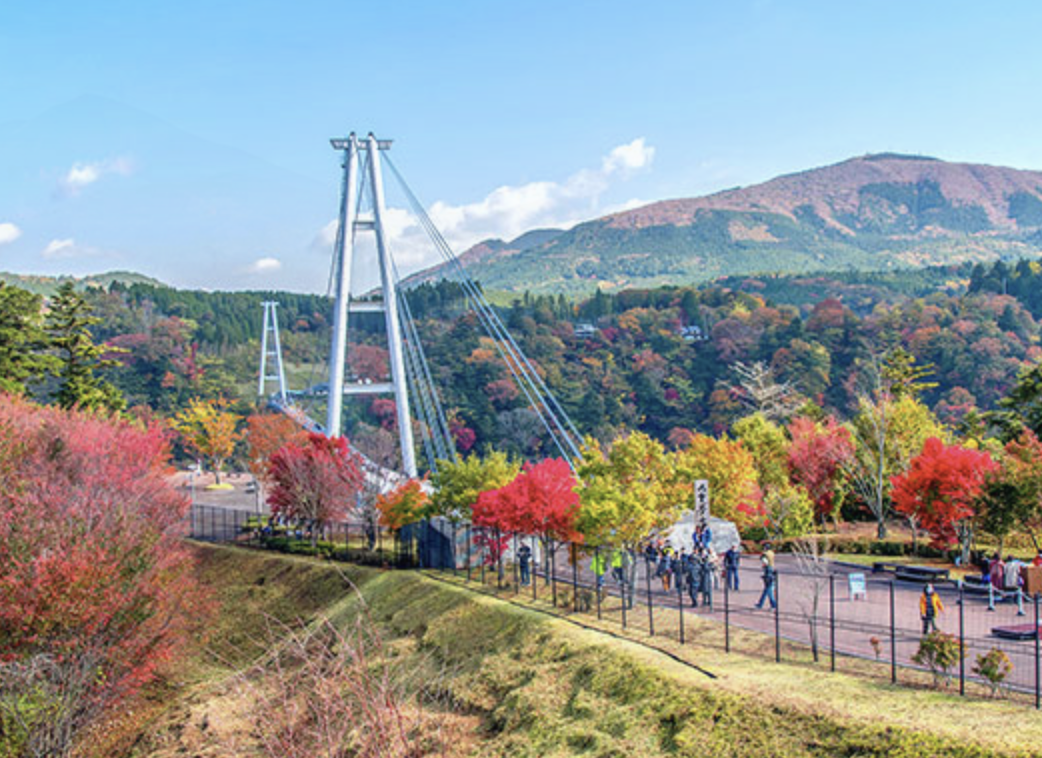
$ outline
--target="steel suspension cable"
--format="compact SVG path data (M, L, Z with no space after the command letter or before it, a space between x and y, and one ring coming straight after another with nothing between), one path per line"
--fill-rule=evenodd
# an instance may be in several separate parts
M503 324L497 313L467 274L464 268L433 223L393 162L387 160L420 221L467 296L480 320L494 340L498 351L562 456L571 463L571 458L580 456L576 440L581 437L559 403ZM549 427L551 423L558 431Z

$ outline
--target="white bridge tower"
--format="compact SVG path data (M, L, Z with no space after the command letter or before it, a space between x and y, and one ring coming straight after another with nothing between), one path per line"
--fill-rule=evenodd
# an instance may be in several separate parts
M326 432L331 436L342 436L342 403L345 394L393 394L396 403L402 465L405 474L412 478L417 476L412 427L402 342L394 269L384 230L385 207L380 152L391 148L391 140L379 140L371 133L361 140L352 132L348 137L331 139L332 148L343 153L343 175L335 253L336 294L329 382L328 409ZM391 367L391 383L345 383L348 321L349 313L383 312ZM382 301L351 303L350 294L352 265L355 251L355 236L358 231L372 231L375 236L381 283ZM372 215L362 218L358 212L359 191L368 192ZM361 170L368 175L360 178L359 160L364 156L365 160Z
M277 309L278 303L273 301L266 301L261 303L264 308L260 365L259 372L258 396L262 398L265 394L267 381L277 382L279 399L283 403L287 403L287 389L279 336ZM267 363L269 359L273 362L274 373L270 375Z

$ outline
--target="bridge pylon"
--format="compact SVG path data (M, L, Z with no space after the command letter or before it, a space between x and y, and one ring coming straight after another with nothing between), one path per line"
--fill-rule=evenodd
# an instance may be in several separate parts
M279 398L284 405L287 401L287 389L278 328L277 309L278 303L273 301L266 301L261 303L264 309L258 388L258 397L264 397L266 393L266 383L271 382L277 382ZM269 374L268 360L272 361L274 373Z
M391 141L377 139L372 133L360 140L353 131L348 137L331 139L332 148L343 153L343 174L334 263L336 287L332 345L330 359L328 407L326 430L331 437L342 436L342 406L344 394L365 394L392 393L396 402L402 466L406 476L416 477L417 473L408 391L394 270L384 228L385 208L380 156L381 151L390 149ZM391 385L351 383L346 385L348 320L350 312L383 311L392 379ZM365 231L375 235L381 282L382 302L352 303L350 297L351 273L355 252L355 233ZM359 191L367 193L372 213L370 217L361 217L358 210ZM361 157L367 158L360 169ZM367 175L360 177L360 170Z

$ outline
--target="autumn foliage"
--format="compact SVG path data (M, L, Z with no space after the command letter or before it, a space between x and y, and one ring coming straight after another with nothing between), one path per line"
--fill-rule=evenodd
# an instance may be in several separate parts
M980 495L987 474L998 467L988 453L953 445L945 445L940 439L930 438L926 442L921 453L912 459L907 473L892 478L892 496L897 512L917 518L919 524L930 533L936 546L948 548L959 540L959 527L974 516L974 500Z
M579 506L579 499L576 489L577 483L568 463L561 458L552 458L533 464L526 464L520 473L506 486L480 493L473 508L473 523L477 526L496 528L503 532L516 532L541 536L563 541L581 539L574 528Z
M290 444L281 448L271 458L268 476L273 485L268 500L274 513L289 518L313 522L319 530L323 525L344 519L355 504L363 482L361 459L348 445L344 437L331 438L321 434L309 433L305 444ZM313 542L317 537L317 530L312 530Z
M788 451L790 475L794 483L803 485L814 503L815 515L821 520L831 517L834 510L844 468L853 459L854 445L850 432L830 417L822 424L805 417L799 417L792 420L788 428L792 441Z
M247 428L245 436L248 449L248 464L251 471L257 479L266 481L268 475L271 456L281 448L288 444L302 445L307 439L307 432L294 420L283 414L268 413L251 415L247 419Z
M227 402L222 400L211 400L193 399L185 410L178 414L175 420L175 428L180 432L185 446L197 454L209 460L215 473L217 484L225 461L234 453L235 444L241 437L238 427L238 416L226 410Z
M22 733L27 749L65 754L71 738L155 676L187 642L191 619L199 620L206 605L192 578L193 561L180 537L189 502L167 482L167 439L158 425L142 426L80 412L41 407L0 395L0 693L4 712L30 724Z
M428 494L424 491L422 482L411 478L390 492L380 495L376 501L376 507L380 513L380 523L395 532L408 524L417 522L422 518L424 510L428 502Z

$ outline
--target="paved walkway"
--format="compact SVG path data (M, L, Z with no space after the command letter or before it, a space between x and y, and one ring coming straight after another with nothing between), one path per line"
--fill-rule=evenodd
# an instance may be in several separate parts
M871 567L857 568L831 562L827 563L833 578L836 646L837 653L875 660L877 654L871 640L878 640L880 661L891 660L891 586L893 601L894 652L899 666L915 666L912 660L923 634L918 605L924 584L893 580L889 574L872 574ZM977 656L997 647L1007 653L1013 669L1007 681L1021 690L1035 690L1036 641L1007 641L991 634L993 627L1030 624L1034 621L1034 602L1024 599L1023 616L1019 616L1016 602L997 602L989 612L987 596L967 594L963 614L966 676L970 677ZM819 647L826 656L829 645L830 607L828 577L810 577L800 572L795 555L777 555L778 628L782 638L810 646L810 619L817 619ZM744 555L739 578L740 590L727 592L728 617L733 626L774 635L775 616L768 603L763 611L754 609L763 589L758 557ZM940 630L959 637L959 594L954 584L946 582L935 585L945 607L938 620ZM668 608L676 613L680 599L675 590L666 593L652 566L651 601L657 617ZM646 626L648 587L645 562L640 558L635 585L637 606L630 617ZM692 608L686 592L682 599L687 612L723 624L725 597L722 587L714 593L713 608ZM567 587L572 582L572 570L563 547L556 553L556 577L560 587ZM851 572L865 575L867 593L864 598L850 598L848 579ZM580 560L579 584L590 589L595 584L588 557ZM609 595L618 599L620 586L609 576L605 584Z

